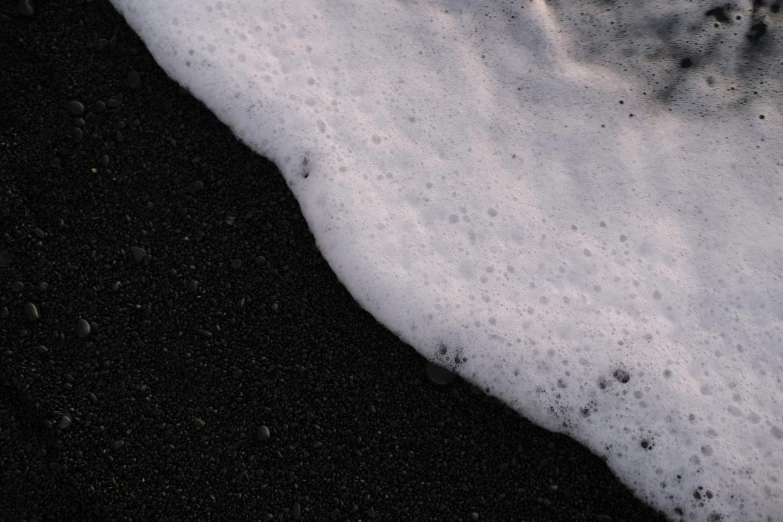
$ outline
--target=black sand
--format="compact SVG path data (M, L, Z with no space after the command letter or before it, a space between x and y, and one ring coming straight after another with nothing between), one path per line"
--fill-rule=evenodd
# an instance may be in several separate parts
M33 14L9 1L0 6L0 516L4 520L143 520L148 519L469 521L548 521L664 521L616 480L602 460L568 438L541 430L458 380L442 388L427 381L424 359L360 310L320 256L295 201L275 166L240 143L215 117L160 70L142 44L106 0L32 2Z

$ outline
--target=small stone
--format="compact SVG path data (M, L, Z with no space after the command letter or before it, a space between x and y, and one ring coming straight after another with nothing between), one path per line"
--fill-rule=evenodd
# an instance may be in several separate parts
M45 291L47 290L49 286L47 282L43 282L39 283L39 290L41 291Z
M453 381L457 377L454 373L447 369L431 362L428 362L425 369L425 372L430 381L443 387Z
M257 436L259 440L264 441L268 440L271 437L270 432L267 426L261 425L257 430Z
M198 334L204 337L208 337L208 338L212 337L212 333L207 330L199 328L195 330Z
M53 168L60 168L61 166L61 160L57 157L50 159L50 166Z
M34 231L35 235L39 238L42 239L46 237L46 233L42 230L39 228L35 228Z
M198 287L198 281L196 280L191 280L191 281L188 286L188 291L192 293L194 293L197 291Z
M77 127L83 127L86 123L84 119L80 117L77 117L73 119L73 125Z
M255 262L258 264L262 264L266 262L266 258L263 256L260 255L255 258Z
M200 181L195 181L192 185L193 190L198 191L202 190L204 187L204 186L203 182L199 180Z
M292 513L294 520L300 520L301 518L301 508L299 503L295 503L293 507L293 511Z
M111 99L107 100L106 105L110 108L117 108L121 106L121 101L117 99L113 98L109 98Z
M40 317L39 312L35 304L31 303L27 303L25 306L25 314L26 318L30 321L37 321Z
M113 447L116 451L117 450L123 447L125 443L125 441L123 440L117 440L113 443Z
M147 254L145 249L140 247L132 247L131 250L132 255L134 260L137 264L142 262L145 257Z
M90 325L87 321L83 319L79 319L77 325L77 333L79 338L83 338L87 337L90 333L91 329Z
M75 116L78 116L84 113L85 107L81 102L73 100L68 102L67 107L68 111Z
M241 268L242 263L240 259L233 259L231 263L233 269L236 269L234 270Z
M100 161L102 166L107 167L110 161L109 156L104 154L101 158Z
M72 424L73 420L71 416L66 414L67 415L63 415L58 425L59 429L64 430L66 430L70 428Z
M369 509L365 511L365 515L366 514L368 518L373 519L375 518L376 514L372 506Z
M34 10L29 0L20 0L18 4L18 12L23 15L28 17L33 16Z
M195 418L193 422L194 425L199 428L203 428L206 424L205 421L199 418Z
M12 291L17 292L21 292L24 288L24 284L20 281L15 281L11 286Z
M97 101L93 106L93 111L97 113L98 113L102 112L106 110L106 104L102 101Z
M49 350L45 347L47 346L40 345L35 348L38 353L42 354L47 352Z
M135 89L139 87L140 83L140 75L136 70L131 70L128 74L126 78L126 84L131 88Z
M470 514L472 520L474 520L474 521L479 519L479 514L476 512L472 512L471 515Z
M10 314L10 313L7 307L3 307L1 308L0 309L0 318L4 318L3 319L7 318Z
M603 514L599 514L596 516L596 520L599 522L612 522L612 518L610 516Z

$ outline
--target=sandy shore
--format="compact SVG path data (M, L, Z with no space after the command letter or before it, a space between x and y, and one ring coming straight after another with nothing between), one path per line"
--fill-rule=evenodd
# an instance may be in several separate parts
M106 0L32 2L32 15L21 14L11 2L0 8L0 345L0 511L4 520L143 520L148 519L502 521L664 521L620 484L600 459L566 437L541 430L459 380L441 388L427 381L424 360L357 306L322 259L293 198L273 164L248 150L205 108L166 76Z

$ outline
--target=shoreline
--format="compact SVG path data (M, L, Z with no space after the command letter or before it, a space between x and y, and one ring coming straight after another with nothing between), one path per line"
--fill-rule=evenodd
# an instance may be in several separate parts
M243 145L205 107L169 79L107 1L33 3L33 15L2 9L0 51L8 58L0 91L0 415L0 468L5 489L0 508L9 520L175 519L320 520L664 521L614 477L603 461L570 438L540 429L458 379L442 388L427 381L424 360L357 305L319 254L296 201L275 166Z

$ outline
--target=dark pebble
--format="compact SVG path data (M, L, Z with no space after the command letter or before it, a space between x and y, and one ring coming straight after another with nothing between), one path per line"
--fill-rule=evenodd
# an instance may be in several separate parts
M24 285L25 284L20 281L15 281L11 286L12 291L16 292L20 292L24 289Z
M121 103L121 101L117 99L113 98L109 98L106 103L107 107L112 108L116 108L120 107Z
M50 161L50 166L54 168L60 168L61 166L61 161L59 158L55 157Z
M117 440L113 443L113 447L116 451L117 450L121 448L125 445L125 441L123 440Z
M79 128L74 126L71 130L71 134L73 138L77 141L81 141L83 137L83 131Z
M195 418L193 422L194 426L201 428L205 427L206 424L205 421L199 418Z
M19 13L23 15L29 17L34 15L34 9L31 4L30 0L20 0L17 5Z
M58 428L62 430L66 430L70 428L72 424L73 420L71 416L66 414L62 416L58 425Z
M139 87L140 83L140 75L136 70L131 70L128 74L126 78L126 85L131 88L135 89Z
M10 313L7 307L3 306L5 307L0 308L0 318L4 318L3 319L7 318L10 314Z
M93 104L93 111L97 113L100 113L106 110L106 105L107 104L102 101L98 101Z
M425 372L430 381L438 385L443 386L447 385L453 381L456 377L456 374L441 366L428 361L426 364Z
M75 116L79 116L84 113L85 107L81 102L74 100L68 102L67 107L68 111Z
M83 319L79 319L77 323L77 334L79 338L85 338L90 334L91 330L91 326L87 321Z
M24 310L26 318L30 321L37 321L40 317L39 311L35 304L31 303L26 303Z
M257 430L257 436L260 441L265 441L269 439L271 435L269 430L267 426L261 425L263 426L258 427Z
M300 520L301 518L301 508L299 503L295 503L293 508L292 513L294 520Z
M140 247L132 247L131 250L132 255L134 260L137 264L142 262L146 256L147 254L145 249Z

